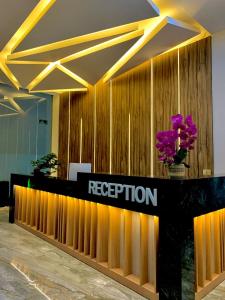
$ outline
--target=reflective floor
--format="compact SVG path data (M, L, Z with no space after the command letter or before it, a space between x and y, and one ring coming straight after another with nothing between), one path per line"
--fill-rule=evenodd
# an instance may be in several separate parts
M0 208L0 300L12 300L16 299L21 300L25 299L29 300L56 299L64 300L81 299L90 299L135 300L143 300L144 298L79 261L14 224L8 224L8 210L5 208Z
M79 261L14 224L8 224L8 212L7 208L0 208L0 300L39 300L46 299L63 300L84 299L89 300L93 299L128 300L144 300L144 298ZM225 282L220 285L212 292L203 300L225 300Z

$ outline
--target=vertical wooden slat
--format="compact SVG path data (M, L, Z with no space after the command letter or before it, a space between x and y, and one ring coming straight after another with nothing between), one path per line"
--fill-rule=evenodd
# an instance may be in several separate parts
M119 268L120 266L120 223L121 213L121 209L116 208L112 207L109 207L109 235L108 262L109 268Z
M159 232L158 234L159 226L159 218L154 216L148 216L148 263L149 261L148 268L148 275L149 281L155 292L156 290L156 284L157 286L156 278L157 266L158 246L158 240Z
M79 200L79 222L78 239L78 250L79 252L83 252L84 250L84 226L85 220L84 222L85 214L85 201L81 200Z
M74 211L75 207L74 203L74 199L70 197L67 197L67 202L68 207L67 214L67 220L66 237L66 244L69 246L73 246L74 227L75 219L75 215Z
M80 216L79 213L79 209L80 201L77 199L75 199L74 202L74 228L73 245L73 249L78 249L78 245L79 231L79 220Z
M85 255L89 255L90 253L90 240L91 222L91 202L85 201L85 209L84 226L84 253Z
M90 256L91 258L95 258L96 256L97 238L97 204L92 202L91 205L91 222L90 239Z
M148 282L148 235L149 237L148 230L148 216L144 214L140 214L140 284L142 285Z
M221 251L220 234L220 229L219 216L219 212L217 211L218 212L214 212L214 233L215 243L214 242L215 249L215 271L218 275L221 271Z
M108 260L108 243L109 223L109 216L108 207L101 204L97 204L97 247L96 258L97 262L107 262Z
M124 276L131 274L132 270L132 212L127 210L125 210L124 215L124 271Z

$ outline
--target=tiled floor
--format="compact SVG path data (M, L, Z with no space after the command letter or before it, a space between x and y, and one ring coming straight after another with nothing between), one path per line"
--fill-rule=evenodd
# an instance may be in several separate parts
M40 300L44 299L65 300L75 299L96 300L144 300L144 298L79 261L14 224L9 224L7 219L8 211L6 208L0 208L0 300Z
M44 299L65 300L81 299L92 300L144 300L144 298L79 261L17 226L18 225L8 223L8 212L7 208L0 208L0 300L40 300ZM203 299L205 300L225 300L225 281L211 293Z

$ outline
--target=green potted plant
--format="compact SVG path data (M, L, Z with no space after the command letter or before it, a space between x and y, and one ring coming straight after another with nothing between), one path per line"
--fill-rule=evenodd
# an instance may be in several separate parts
M37 160L35 160L31 161L31 163L34 168L32 174L35 176L40 176L49 175L56 171L57 168L59 164L57 157L55 153L50 153L46 155Z

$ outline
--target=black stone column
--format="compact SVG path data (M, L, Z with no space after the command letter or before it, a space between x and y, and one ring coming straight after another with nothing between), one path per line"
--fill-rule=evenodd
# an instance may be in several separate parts
M195 275L194 252L194 229L193 218L182 215L177 212L177 214L169 213L165 214L161 214L159 221L159 246L157 266L157 283L159 295L159 300L195 300Z

